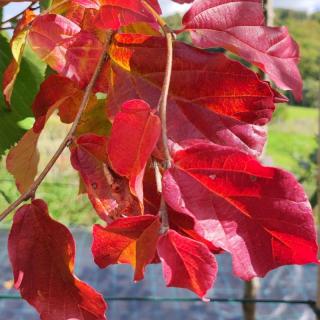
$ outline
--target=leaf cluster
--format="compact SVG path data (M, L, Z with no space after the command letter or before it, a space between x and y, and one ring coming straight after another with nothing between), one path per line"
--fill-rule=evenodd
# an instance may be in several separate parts
M15 284L24 299L37 309L41 319L106 319L107 306L101 295L74 275L75 245L70 230L51 218L45 201L37 198L37 189L66 147L71 151L70 163L80 176L80 192L86 194L101 222L93 226L92 254L97 265L102 268L121 263L130 264L134 270L134 281L143 280L145 268L150 264L161 262L166 285L191 290L205 301L218 275L217 254L231 254L234 274L244 280L262 276L281 265L317 263L316 232L310 204L304 191L293 175L280 169L264 166L259 161L267 136L265 125L271 120L276 103L288 101L271 83L262 79L261 73L265 72L279 88L292 91L297 100L302 98L302 80L298 69L299 49L285 27L266 27L260 0L241 1L223 0L180 0L175 2L192 4L190 10L183 16L181 29L172 30L161 17L161 9L157 0L108 1L104 0L54 0L47 9L38 14L32 10L25 10L10 41L12 57L2 74L3 94L8 109L15 113L15 89L22 73L23 56L28 47L51 71L46 73L29 111L35 118L34 124L10 150L6 160L7 169L14 177L21 196L0 215L2 220L16 209L8 243ZM39 158L38 142L52 113L57 113L62 123L71 125L69 132L43 170L38 172ZM223 48L261 69L259 74L217 50L209 52L207 48ZM184 44L182 34L188 34L193 44Z

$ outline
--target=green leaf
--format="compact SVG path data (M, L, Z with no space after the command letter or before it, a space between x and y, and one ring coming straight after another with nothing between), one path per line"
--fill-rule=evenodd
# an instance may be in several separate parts
M2 94L0 94L0 157L14 144L19 140L28 128L24 120L27 118L33 117L31 109L32 103L41 83L44 79L45 69L45 64L40 61L30 49L26 48L25 54L21 64L21 70L18 76L13 93L11 111L8 110L5 104L4 99ZM3 73L10 62L12 58L11 49L10 50L8 39L2 34L0 34L0 81L2 84ZM33 123L29 120L29 124Z
M42 11L46 9L48 9L52 2L52 0L42 0L40 3L41 12Z

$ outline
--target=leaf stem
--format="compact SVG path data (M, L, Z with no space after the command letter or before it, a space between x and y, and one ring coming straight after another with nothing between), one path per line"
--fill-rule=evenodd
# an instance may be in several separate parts
M46 166L34 182L25 193L24 193L4 211L0 214L0 222L4 219L23 202L28 200L34 197L36 191L44 179L50 171L66 147L72 142L74 134L81 118L81 117L87 106L94 86L98 78L107 57L108 53L109 46L112 40L113 35L113 31L109 30L107 34L103 50L100 57L95 70L89 83L87 86L77 114L71 128L59 147Z
M165 160L165 164L164 166L166 169L171 167L171 163L172 161L171 157L168 143L167 128L167 105L172 73L173 59L173 43L175 38L173 33L166 23L152 7L144 0L141 1L146 8L155 18L165 34L167 47L167 55L165 72L163 85L157 108L160 116L162 129L162 141L164 150ZM169 223L168 214L165 202L163 195L161 197L161 203L159 211L162 221L161 232L162 234L168 231L169 227ZM155 170L158 192L162 194L162 187L159 187L159 173L160 173L158 165L156 165Z

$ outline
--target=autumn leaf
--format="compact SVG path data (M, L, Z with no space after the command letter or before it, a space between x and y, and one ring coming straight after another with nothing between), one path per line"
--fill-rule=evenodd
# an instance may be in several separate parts
M200 0L196 0L190 9L183 18L183 23L186 30L190 30L193 42L196 46L203 48L216 47L223 47L242 57L246 60L254 64L267 73L270 77L280 88L292 90L297 100L302 100L302 79L297 66L299 59L299 49L297 43L291 38L286 27L268 27L264 25L264 17L262 4L260 0L241 0L237 1L231 0L210 0L204 1Z
M31 47L38 55L45 62L54 70L57 70L61 75L67 64L66 57L67 49L74 36L82 31L80 27L68 19L62 16L53 14L47 14L42 16L38 16L33 23L29 33L28 38Z
M317 248L316 235L311 207L307 197L302 188L292 175L282 170L263 166L252 157L237 150L212 144L199 143L177 152L174 156L174 167L166 172L163 179L163 193L168 204L175 210L189 215L195 219L197 232L215 245L231 253L233 260L233 266L235 274L243 279L248 280L256 276L264 276L268 271L283 265L317 263Z
M95 262L100 268L104 268L112 264L122 263L126 263L131 265L135 271L134 280L139 281L144 278L144 270L147 265L152 262L156 253L157 240L159 236L160 222L158 216L144 215L145 216L123 218L117 220L106 227L95 225L93 231L94 240L93 241L92 250Z
M113 123L110 139L108 145L108 155L112 168L120 175L129 178L129 185L132 192L143 204L143 186L142 182L147 162L156 146L161 132L161 124L160 119L151 108L148 104L141 100L132 100L123 104L120 111L116 116Z
M79 137L76 141L75 146L71 148L71 162L73 167L79 172L84 183L90 200L93 206L101 218L108 222L123 215L140 215L140 209L137 200L131 194L129 189L127 180L118 176L112 172L108 165L107 158L107 141L106 137L92 134L87 134Z
M258 79L257 75L237 62L232 61L222 54L204 52L182 43L177 42L174 47L173 69L168 106L168 137L178 143L186 139L206 139L216 143L235 147L255 155L259 155L263 148L266 137L265 130L262 126L269 121L274 110L274 100L278 99L268 84ZM132 99L142 99L151 105L157 105L162 86L166 61L166 44L163 38L138 35L123 35L117 35L110 50L111 64L112 69L110 83L114 84L109 89L108 107L112 116L116 115L122 102ZM147 55L149 63L144 63Z
M15 81L20 70L20 66L26 43L28 32L27 26L33 21L36 16L32 10L25 10L22 17L18 23L16 27L12 38L11 39L10 44L13 56L13 58L11 62L5 71L3 75L3 84L2 82L3 90L3 94L5 98L6 103L10 106L11 102L11 98L14 87Z
M38 171L38 167L40 156L37 146L39 137L39 134L34 132L32 129L25 133L21 140L13 147L11 149L6 159L6 167L9 173L13 174L16 184L17 188L21 194L22 193L26 192L33 183Z
M142 0L131 0L127 1L117 0L73 0L74 2L79 4L86 8L89 8L99 10L99 15L97 16L96 25L101 28L108 29L112 29L116 30L123 26L131 24L135 22L145 22L154 23L155 19L152 14L148 11L144 5ZM160 16L161 14L161 10L157 0L145 0Z
M170 226L170 228L182 235L189 238L202 243L207 246L210 251L215 254L223 253L223 250L213 245L213 243L207 240L197 232L195 219L191 216L183 213L174 211L171 207L167 207Z
M34 200L31 204L22 206L16 213L8 241L9 255L13 270L15 286L20 292L22 297L37 309L42 320L75 319L101 320L106 319L105 315L106 307L103 297L92 288L77 278L74 273L75 244L72 236L67 228L49 217L47 205L41 200Z
M75 81L82 89L88 84L102 51L102 44L95 34L83 30L76 24L70 20L60 15L52 14L46 14L35 19L29 32L28 39L32 49L37 53L40 58L61 75Z
M48 114L52 113L55 109L59 109L60 120L65 123L72 123L78 111L83 96L83 92L74 82L67 78L57 75L51 75L43 82L32 106L32 110L35 117L35 123L32 129L36 132L40 132L44 127Z
M185 237L170 229L168 232L160 237L158 244L158 253L162 263L163 275L167 286L172 287L186 288L194 292L204 300L206 300L207 291L214 285L217 273L217 264L214 256L204 244Z

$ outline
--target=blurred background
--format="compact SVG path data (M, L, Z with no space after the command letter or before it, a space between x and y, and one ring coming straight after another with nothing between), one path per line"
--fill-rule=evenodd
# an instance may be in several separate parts
M190 299L192 295L183 290L173 289L166 289L161 278L161 271L158 266L153 266L148 269L145 281L139 284L132 284L130 268L122 265L101 271L93 264L90 254L90 227L97 219L86 197L78 195L78 177L69 164L69 155L66 150L37 192L37 196L47 200L52 216L71 227L76 238L78 250L82 253L77 259L77 274L82 278L110 297L170 297L174 300L170 303L158 302L110 301L110 318L115 320L124 319L159 319L164 317L168 319L205 320L243 319L242 308L240 303L204 304L200 302L182 302L174 299ZM278 105L274 118L269 128L269 138L263 160L267 165L277 166L293 172L304 186L313 206L317 205L316 194L318 117L320 94L320 0L273 0L273 6L269 8L269 23L277 26L286 25L301 48L301 59L300 68L304 81L304 101L296 102L288 92L289 104ZM316 280L317 268L313 266L292 266L281 268L272 272L257 285L252 283L244 289L249 290L249 297L300 300L316 300ZM24 69L17 82L19 92L25 92L24 97L13 95L13 103L18 106L14 120L6 118L3 100L0 96L0 148L2 152L16 133L32 127L33 120L25 109L26 105L30 104L35 93L29 90L26 83L31 77L36 78L44 72L44 66L33 58L32 53L27 51L24 61ZM256 319L310 320L316 318L308 304L300 303L291 305L278 303L257 305ZM209 295L218 298L242 298L244 284L232 276L231 263L228 256L219 257L220 272L217 285ZM41 159L40 169L45 165L64 137L69 126L60 123L58 119L52 116L40 141ZM0 298L0 319L21 320L36 319L36 315L27 304L16 299L4 300ZM0 161L0 211L18 197L13 179L5 170L5 156ZM11 273L6 251L1 249L0 282L0 294L11 296L17 294L12 288ZM182 15L190 5L179 5L167 0L161 0L162 5L168 24L174 28L180 26ZM29 3L20 3L7 5L2 12L4 21L22 11ZM9 50L7 43L0 42L0 75L10 59L4 53ZM10 218L1 225L0 239L1 247L5 248L6 230L10 225ZM188 36L183 39L188 42Z

